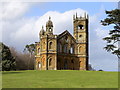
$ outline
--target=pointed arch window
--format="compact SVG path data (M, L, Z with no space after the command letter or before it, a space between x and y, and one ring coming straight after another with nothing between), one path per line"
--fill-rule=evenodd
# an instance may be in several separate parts
M64 53L68 53L68 49L67 51L68 47L67 49L67 45L68 44L64 45Z
M50 58L49 61L49 66L53 65L52 64L52 58Z
M74 45L72 45L70 49L70 53L73 54L74 52Z
M38 53L36 54L40 54L40 48L38 48Z
M62 52L62 47L61 43L58 43L58 52Z
M74 63L73 59L72 61L71 59L71 63Z
M45 46L46 43L44 41L42 46L44 50L45 48L46 44Z
M45 58L43 58L42 63L43 66L45 66Z
M49 49L52 49L52 42L50 42L49 45Z

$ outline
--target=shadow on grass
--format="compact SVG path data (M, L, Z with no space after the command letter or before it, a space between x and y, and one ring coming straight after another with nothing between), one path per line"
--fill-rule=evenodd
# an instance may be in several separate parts
M2 71L2 74L13 74L24 73L22 72L17 72L19 71L14 72L13 70L13 72L9 71L4 71L6 72Z

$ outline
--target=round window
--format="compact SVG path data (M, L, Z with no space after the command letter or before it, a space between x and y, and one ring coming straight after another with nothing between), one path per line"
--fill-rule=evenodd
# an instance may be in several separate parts
M82 35L79 35L79 37L82 37Z

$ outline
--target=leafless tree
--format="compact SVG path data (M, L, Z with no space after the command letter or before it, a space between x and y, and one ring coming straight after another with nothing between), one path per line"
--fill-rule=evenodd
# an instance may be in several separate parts
M23 53L16 50L14 47L12 47L10 48L12 54L15 57L15 60L16 60L16 68L17 68L17 70L26 70L29 69L29 70L33 70L34 69L34 55L31 55L31 57L29 57L29 53ZM29 66L28 66L28 63L29 63ZM29 68L28 68L29 67Z

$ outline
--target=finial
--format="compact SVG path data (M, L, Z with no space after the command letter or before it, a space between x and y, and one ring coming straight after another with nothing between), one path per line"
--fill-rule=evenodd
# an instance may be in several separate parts
M84 18L86 18L86 11L84 14Z
M51 19L50 15L49 17L49 21Z
M75 19L75 15L73 15L73 19Z
M42 24L42 29L40 30L44 31L44 26Z
M42 29L44 29L43 25L42 24Z
M76 19L77 17L77 11L76 13Z

